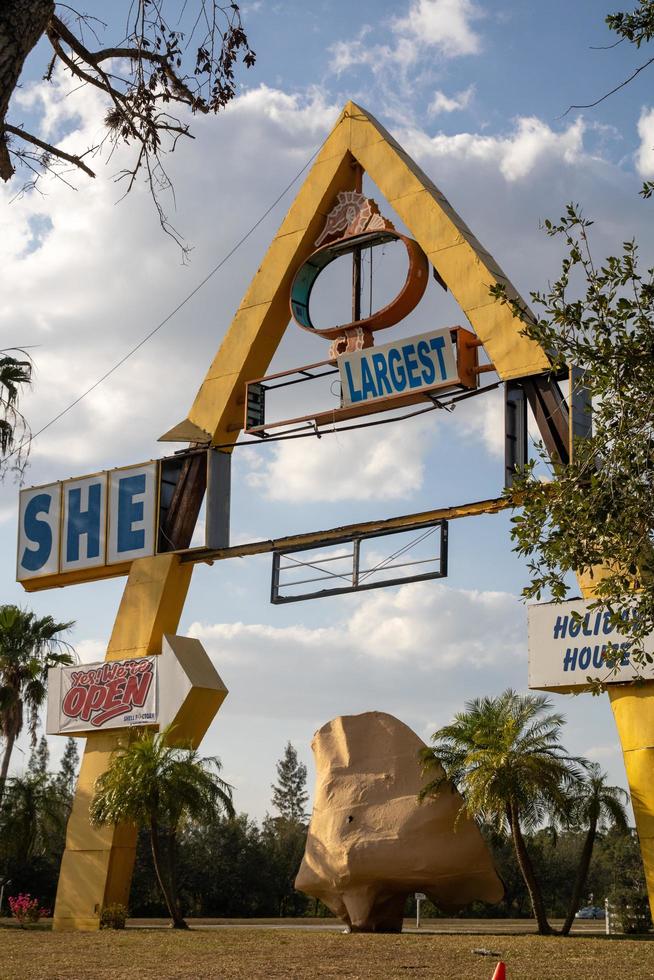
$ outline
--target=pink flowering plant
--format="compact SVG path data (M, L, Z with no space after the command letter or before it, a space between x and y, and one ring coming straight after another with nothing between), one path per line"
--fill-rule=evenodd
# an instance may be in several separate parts
M49 915L49 910L41 907L38 898L32 898L28 893L22 893L16 896L10 896L8 900L13 917L17 920L23 929L27 923L37 922L41 917Z

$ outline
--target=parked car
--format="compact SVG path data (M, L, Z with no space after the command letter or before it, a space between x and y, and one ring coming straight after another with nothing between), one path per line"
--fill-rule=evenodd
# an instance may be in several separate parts
M590 906L581 908L574 917L582 919L605 919L605 909L597 906Z

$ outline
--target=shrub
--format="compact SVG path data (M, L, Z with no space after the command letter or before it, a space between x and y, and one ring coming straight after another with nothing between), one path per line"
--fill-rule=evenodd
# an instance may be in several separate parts
M638 887L622 887L614 889L610 897L610 904L613 914L620 920L624 934L640 934L648 932L652 924L647 893Z
M23 929L27 923L33 923L38 921L41 917L49 915L49 909L41 908L38 898L32 898L28 893L22 893L17 896L10 896L8 900L12 915L19 923Z
M128 915L128 910L126 906L120 903L113 903L102 908L100 919L100 928L120 929L124 929Z

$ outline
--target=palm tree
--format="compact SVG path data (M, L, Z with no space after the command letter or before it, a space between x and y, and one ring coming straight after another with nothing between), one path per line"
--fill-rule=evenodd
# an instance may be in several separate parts
M73 664L72 647L57 635L73 626L73 622L59 623L50 616L39 618L33 613L13 605L2 605L0 609L0 734L4 741L4 750L0 767L0 803L2 798L14 744L21 733L26 719L33 746L36 742L36 733L39 721L39 711L46 697L47 672L52 666Z
M0 350L0 451L3 456L13 451L17 431L24 436L29 436L29 428L25 419L18 409L20 386L31 383L32 362L23 350ZM20 445L17 449L17 457L19 461L24 458L29 450L29 438L27 438L27 449L22 453ZM24 359L13 357L13 352L23 355Z
M177 833L182 821L209 822L222 810L232 817L231 787L217 775L222 766L217 758L200 758L196 750L189 746L173 746L166 743L170 730L157 733L145 731L115 754L106 772L98 778L90 810L91 821L97 825L131 823L140 828L149 828L154 867L174 928L188 928L181 912L177 896L175 867Z
M437 730L432 737L433 748L422 749L421 756L424 775L437 774L422 789L420 798L438 795L448 779L459 789L465 799L461 810L502 834L508 828L512 838L518 864L528 890L539 934L548 935L553 931L548 921L541 892L523 834L537 827L552 809L563 812L567 803L566 791L575 789L581 776L580 763L566 754L558 740L564 720L560 714L549 712L551 701L543 695L521 695L510 689L495 698L487 697L466 702L464 711L456 714L453 722Z
M614 826L620 830L626 831L628 826L625 805L628 801L628 795L622 788L607 785L607 775L597 763L587 763L587 775L578 786L570 801L570 822L579 827L588 827L574 883L567 915L561 930L561 935L568 935L578 909L588 873L598 828L603 826Z
M27 773L24 777L8 777L0 815L0 827L3 839L10 849L15 859L24 864L36 855L45 854L58 839L63 843L68 812L67 800L63 798L56 780L49 773L37 772Z

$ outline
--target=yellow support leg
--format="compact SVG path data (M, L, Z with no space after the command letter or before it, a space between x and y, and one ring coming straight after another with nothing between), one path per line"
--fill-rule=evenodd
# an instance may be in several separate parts
M641 684L612 684L608 686L608 692L621 744L645 873L650 907L654 918L654 682L648 681ZM602 570L596 568L594 577L578 576L583 596L588 599L593 598L595 588L602 575Z
M67 828L66 846L60 871L53 923L54 930L98 930L101 907L117 901L127 906L135 855L136 829L130 826L94 828L90 825L88 810L96 780L107 768L112 753L118 745L120 732L90 734L87 739L72 809ZM177 555L164 555L135 561L132 566L117 615L106 656L107 661L160 653L163 634L176 632L191 578L192 565L180 565ZM187 730L175 733L199 743L216 711L212 709L187 720Z
M641 685L624 684L610 685L609 696L621 743L644 867L650 907L654 918L654 682L645 682Z

